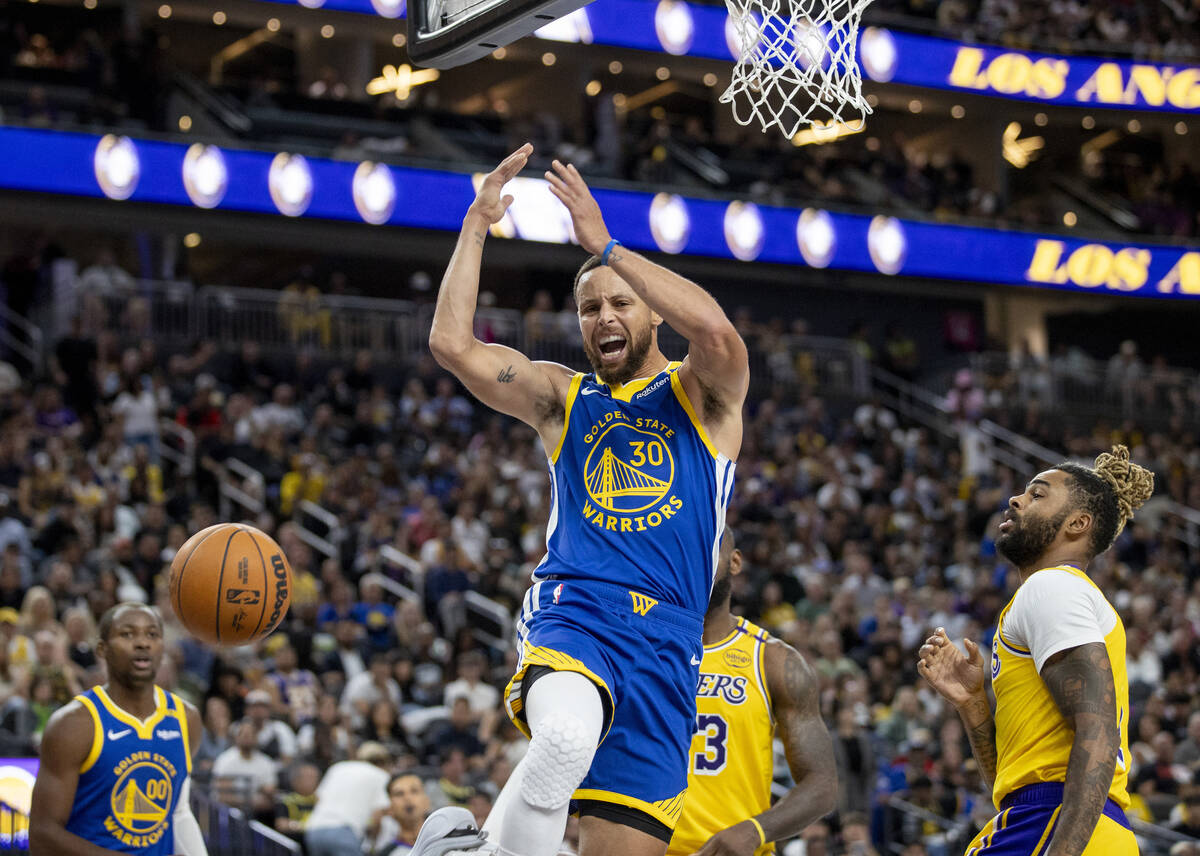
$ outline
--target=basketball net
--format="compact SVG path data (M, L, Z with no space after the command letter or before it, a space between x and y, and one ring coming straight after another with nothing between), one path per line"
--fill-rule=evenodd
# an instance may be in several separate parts
M740 51L729 86L719 101L732 104L735 121L744 126L757 121L765 132L775 126L790 140L805 124L827 129L840 124L851 124L860 131L867 115L873 112L861 93L861 75L855 56L860 16L872 0L725 0Z

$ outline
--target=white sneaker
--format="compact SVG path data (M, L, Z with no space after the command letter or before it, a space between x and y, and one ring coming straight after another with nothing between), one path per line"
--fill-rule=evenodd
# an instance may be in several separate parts
M448 806L432 812L423 824L409 856L476 856L476 852L485 842L488 833L480 831L471 812L461 806Z

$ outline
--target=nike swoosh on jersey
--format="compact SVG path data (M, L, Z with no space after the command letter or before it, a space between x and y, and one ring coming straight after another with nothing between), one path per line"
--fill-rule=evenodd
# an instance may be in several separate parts
M694 655L692 655L691 660L691 666L697 666L701 664L701 660Z
M114 731L110 729L107 733L108 739L113 740L121 739L131 733L132 733L132 729L126 729L119 731Z
M585 388L580 390L580 394L582 395L599 394L600 390L593 388Z

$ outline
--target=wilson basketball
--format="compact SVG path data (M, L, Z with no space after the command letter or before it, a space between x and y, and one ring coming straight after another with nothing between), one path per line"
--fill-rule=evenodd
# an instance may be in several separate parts
M188 632L200 640L216 645L239 645L255 641L271 633L285 616L290 603L292 588L291 568L279 545L269 536L257 528L243 524L221 523L197 532L180 548L171 565L169 591L172 607Z

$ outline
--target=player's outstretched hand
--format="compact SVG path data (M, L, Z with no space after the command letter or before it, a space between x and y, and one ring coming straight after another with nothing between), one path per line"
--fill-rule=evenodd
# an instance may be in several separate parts
M963 640L967 653L963 653L948 637L940 626L925 642L918 651L918 671L936 691L953 704L958 706L966 703L984 690L984 661L978 646L968 638Z
M755 851L760 845L759 835L756 828L747 820L714 834L694 856L753 856Z
M553 169L544 173L552 192L566 207L571 215L576 237L583 249L594 255L602 254L611 238L598 204L584 180L573 164L564 164L557 159L552 162Z
M490 224L499 223L514 198L510 195L501 196L502 188L523 169L533 151L532 144L526 143L507 157L490 173L485 177L468 212L479 215Z

